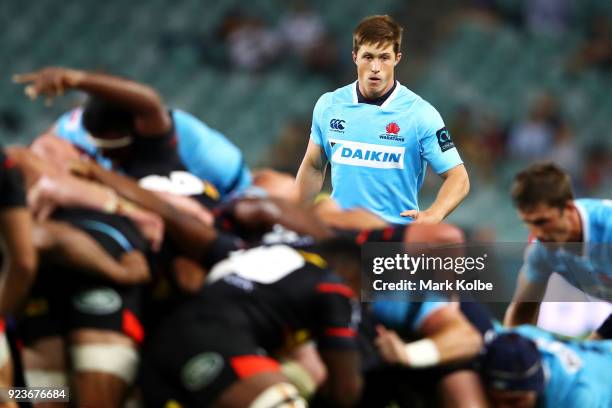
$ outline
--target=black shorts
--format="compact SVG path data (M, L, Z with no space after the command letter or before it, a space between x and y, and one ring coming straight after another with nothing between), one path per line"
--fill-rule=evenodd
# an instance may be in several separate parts
M182 407L207 407L214 403L225 390L237 381L265 372L278 372L280 368L278 362L267 355L247 329L234 324L235 320L214 311L202 312L202 305L196 302L183 304L177 311L168 317L148 340L144 349L140 377L140 384L144 395L145 407L165 407L167 402L173 400L180 403Z
M125 334L138 343L143 342L144 330L141 324L141 298L143 289L139 286L122 286L96 276L91 276L84 272L47 265L41 265L19 325L19 332L25 344L47 337L64 335L75 329L87 328L116 331ZM90 234L108 253L115 258L128 251L136 249L143 250L147 244L134 225L127 219L123 217L86 210L62 210L54 219L68 222Z

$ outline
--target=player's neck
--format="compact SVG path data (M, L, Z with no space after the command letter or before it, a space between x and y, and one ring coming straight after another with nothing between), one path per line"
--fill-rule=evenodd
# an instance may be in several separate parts
M384 92L381 96L373 98L369 98L364 95L361 88L361 85L358 80L356 88L357 92L358 103L363 103L375 105L380 106L387 100L394 91L397 85L397 83L394 79L389 85L388 89Z

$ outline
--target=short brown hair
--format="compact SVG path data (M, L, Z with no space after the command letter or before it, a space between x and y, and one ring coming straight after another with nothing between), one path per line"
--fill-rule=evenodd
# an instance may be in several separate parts
M516 207L520 209L529 209L541 204L543 204L561 209L565 207L568 201L573 200L573 195L571 185L571 181L569 175L556 165L551 162L535 163L519 173L515 177L511 192L513 202Z
M388 44L393 44L394 53L399 53L401 46L403 28L392 18L387 15L375 15L363 19L356 28L353 33L353 50L356 54L361 45L366 43L380 46Z

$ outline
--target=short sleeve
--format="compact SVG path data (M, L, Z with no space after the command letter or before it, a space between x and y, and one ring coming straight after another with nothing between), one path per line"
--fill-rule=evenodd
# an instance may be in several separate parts
M546 283L552 273L552 268L548 265L546 253L547 253L546 249L536 241L528 246L525 252L524 263L521 272L527 281L537 283Z
M320 146L324 146L324 135L323 114L325 110L329 104L330 94L326 93L320 97L314 107L312 121L310 137L313 142Z
M430 165L437 174L441 174L463 163L453 142L451 136L440 115L435 108L426 102L423 102L423 106L420 112L419 123L419 140L421 147L421 155Z

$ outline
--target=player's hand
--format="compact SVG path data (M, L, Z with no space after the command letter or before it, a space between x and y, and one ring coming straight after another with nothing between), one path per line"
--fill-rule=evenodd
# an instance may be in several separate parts
M47 67L38 71L13 75L13 81L18 84L26 84L24 92L32 100L36 99L39 95L46 95L48 104L54 97L63 95L65 90L77 87L85 74L81 71L58 67Z
M408 210L400 213L400 216L405 217L409 217L413 219L413 224L436 224L442 222L442 217L427 210L422 211L414 210Z
M383 325L378 325L376 329L379 336L375 339L375 343L381 355L386 362L393 364L409 365L408 356L405 349L405 344L395 331L387 330Z
M118 283L126 285L135 285L148 282L151 278L149 266L145 257L141 251L132 251L122 254L119 260L120 265L122 266L124 271L120 276L116 276L115 279Z

